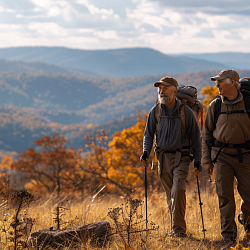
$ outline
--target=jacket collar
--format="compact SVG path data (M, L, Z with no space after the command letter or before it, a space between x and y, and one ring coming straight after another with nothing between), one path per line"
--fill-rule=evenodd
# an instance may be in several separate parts
M238 92L238 96L236 100L233 104L227 101L227 98L226 100L224 96L221 96L222 102L225 104L232 105L237 103L243 100L243 96L241 92L239 90Z

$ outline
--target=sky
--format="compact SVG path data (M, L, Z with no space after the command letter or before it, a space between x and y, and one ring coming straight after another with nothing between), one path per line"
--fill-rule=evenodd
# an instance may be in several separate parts
M21 46L60 46L72 48L92 50L143 47L155 49L166 54L181 53L242 52L250 52L250 0L212 0L208 1L196 0L0 0L0 48L5 48Z

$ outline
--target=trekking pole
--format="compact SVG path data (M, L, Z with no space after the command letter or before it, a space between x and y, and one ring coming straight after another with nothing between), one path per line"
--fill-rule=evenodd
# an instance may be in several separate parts
M146 221L145 219L146 225L146 231L147 229L148 220L147 211L147 166L145 166L145 202L146 216Z
M202 230L204 235L204 239L205 239L205 235L206 229L204 227L204 223L203 216L202 207L203 203L201 201L200 190L199 183L199 179L197 174L197 186L198 190L199 202L201 214L202 224L203 229ZM203 107L202 105L201 114L201 131L203 128ZM200 164L199 162L197 166L194 167L198 167L199 170L199 166ZM211 175L210 177L210 183L211 181Z
M203 203L201 201L200 190L199 183L199 179L197 175L197 184L198 190L199 202L201 214L202 224L203 229L202 229L204 236L204 240L205 238L205 233L206 229L204 227L204 223L203 216L202 207Z

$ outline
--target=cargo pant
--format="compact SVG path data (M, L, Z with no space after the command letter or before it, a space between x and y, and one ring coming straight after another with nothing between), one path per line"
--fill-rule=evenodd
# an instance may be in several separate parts
M176 161L176 153L164 153L161 160L158 160L158 173L167 197L167 203L171 216L171 233L179 234L180 233L186 233L185 210L186 212L186 180L188 173L189 165L191 161L189 156L181 156L179 160Z
M231 155L221 152L215 164L215 171L216 191L218 196L219 202L220 215L221 223L221 235L224 237L231 237L235 239L237 236L237 229L235 221L235 212L236 208L234 194L234 177L237 182L237 188L240 195L242 199L241 205L241 209L245 226L245 230L249 231L250 227L250 162L250 153L243 154L243 163L239 163L238 156L236 155ZM216 151L212 150L211 155L213 159L216 155Z

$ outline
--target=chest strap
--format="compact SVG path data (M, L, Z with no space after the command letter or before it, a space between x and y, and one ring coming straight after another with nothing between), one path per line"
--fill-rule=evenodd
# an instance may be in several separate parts
M207 140L206 143L207 144L209 148L216 147L220 147L220 148L215 158L212 161L214 165L217 161L218 157L219 156L222 149L225 148L236 148L238 156L239 162L239 163L243 163L242 150L240 149L244 148L246 150L250 150L250 140L245 142L246 143L239 144L235 144L225 143L221 142L216 139L214 140Z

